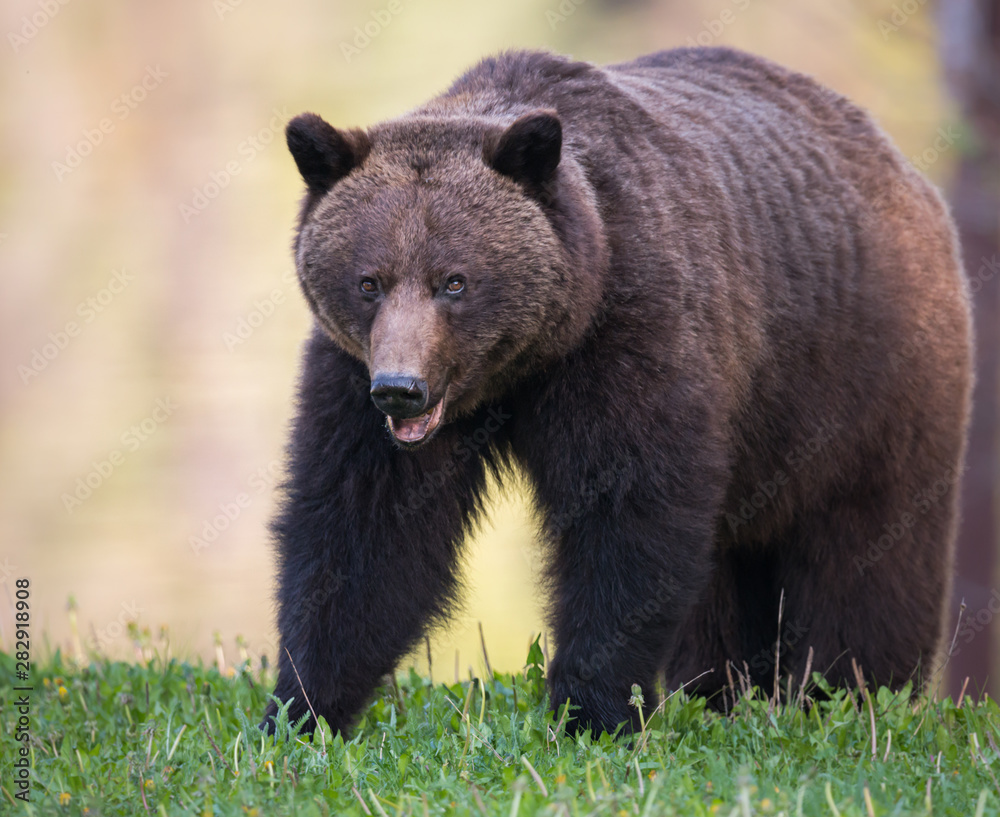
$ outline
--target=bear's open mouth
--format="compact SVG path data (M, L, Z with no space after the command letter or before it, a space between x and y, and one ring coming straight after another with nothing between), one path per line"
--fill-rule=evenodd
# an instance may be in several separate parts
M394 438L400 443L405 445L414 446L423 442L431 436L440 424L443 415L444 397L425 413L413 418L395 418L388 414L388 427Z

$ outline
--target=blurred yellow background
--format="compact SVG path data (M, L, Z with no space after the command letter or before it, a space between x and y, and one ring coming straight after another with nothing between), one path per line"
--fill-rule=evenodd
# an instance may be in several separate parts
M897 27L888 27L894 3L745 0L670 2L400 0L337 4L315 1L201 0L178 3L6 0L0 11L1 32L0 299L0 557L2 645L10 650L10 577L31 578L36 634L44 628L53 647L70 644L67 598L75 596L83 641L115 656L132 654L123 623L137 615L140 626L169 626L174 653L212 657L216 630L230 656L236 635L244 636L252 653L274 656L271 557L266 527L273 505L302 343L310 318L294 280L289 249L301 184L281 133L288 118L308 109L338 126L362 126L400 114L436 93L482 56L510 47L545 48L601 63L686 44L728 44L748 49L811 74L869 108L908 156L922 152L954 115L942 90L933 23L923 3ZM516 491L500 498L468 552L468 598L451 629L434 635L436 678L451 676L482 664L477 622L481 620L494 669L522 667L529 637L544 627L537 584L541 557L531 516ZM929 176L942 184L957 157L945 150L928 165Z

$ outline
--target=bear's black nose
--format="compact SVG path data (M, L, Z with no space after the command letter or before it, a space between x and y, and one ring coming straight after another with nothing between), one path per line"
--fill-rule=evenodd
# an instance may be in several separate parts
M373 380L370 392L373 402L380 411L396 419L405 419L418 416L425 411L428 400L428 390L426 381L411 376L378 374Z

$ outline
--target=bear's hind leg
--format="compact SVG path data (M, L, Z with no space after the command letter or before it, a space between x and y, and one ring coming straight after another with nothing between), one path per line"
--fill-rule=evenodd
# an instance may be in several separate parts
M731 545L719 550L714 559L711 579L678 632L665 667L667 688L675 690L683 687L688 693L705 696L713 708L725 710L731 707L743 686L739 676L769 693L772 687L778 635L780 591L777 581L777 561L772 552L762 545L744 549ZM789 631L786 622L782 622L783 641L788 641Z
M858 489L853 495L831 498L827 507L801 520L794 538L783 553L780 580L785 590L785 621L801 635L787 666L799 678L804 672L810 646L814 651L812 670L822 673L833 685L856 686L853 662L859 666L868 682L897 689L913 678L918 686L938 683L940 668L936 665L949 593L954 519L953 501L958 488L953 483L937 503L914 502L921 492L898 489L892 494Z

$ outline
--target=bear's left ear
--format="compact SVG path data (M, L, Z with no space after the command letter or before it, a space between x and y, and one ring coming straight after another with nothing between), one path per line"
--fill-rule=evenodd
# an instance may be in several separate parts
M560 161L562 138L561 122L554 110L537 110L522 116L502 132L487 141L484 147L484 159L490 167L514 180L536 188L540 187L550 180Z
M324 195L337 182L363 161L371 148L367 135L361 130L338 131L316 114L304 113L292 119L286 127L286 141L301 175L311 194Z

